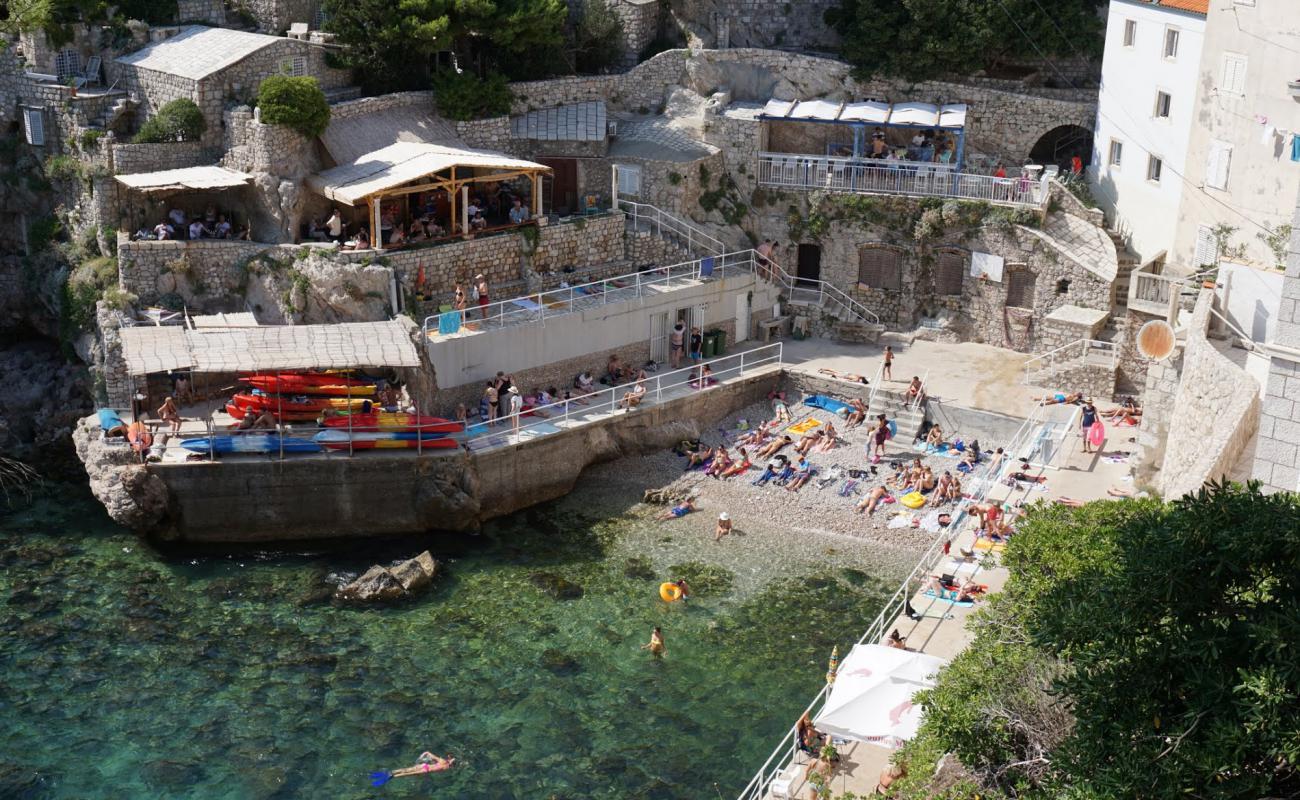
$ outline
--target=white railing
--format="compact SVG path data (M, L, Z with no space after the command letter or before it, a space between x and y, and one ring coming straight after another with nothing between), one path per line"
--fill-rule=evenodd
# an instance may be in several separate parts
M1004 450L1005 455L997 470L991 472L986 465L979 492L974 492L971 499L960 504L948 527L940 532L905 579L885 603L881 611L858 640L857 644L874 643L882 640L888 627L905 611L912 595L912 587L923 583L944 556L942 546L946 540L954 538L968 515L967 510L975 505L983 503L992 489L997 486L1003 473L1012 462L1012 454L1023 446L1032 434L1034 417L1041 413L1041 407L1025 421ZM797 722L786 733L781 741L739 796L737 800L764 800L772 781L795 759L798 752ZM803 713L813 718L825 700L830 688L828 684L823 686Z
M1164 315L1168 310L1171 292L1179 292L1181 280L1154 273L1141 268L1132 272L1127 304L1130 308L1148 313Z
M1114 343L1089 339L1079 339L1024 361L1024 383L1029 386L1035 379L1040 381L1053 376L1060 367L1067 365L1090 364L1115 370L1118 353Z
M527 438L554 433L560 424L589 419L596 422L625 407L624 396L632 392L638 381L630 381L581 396L534 408L529 413L539 418L515 429L510 415L497 418L495 426L481 422L468 425L465 442L471 445L476 440L529 434ZM783 362L783 343L776 343L703 362L699 365L647 376L641 383L645 390L635 407L642 407L660 402L665 394L687 386L693 391L705 391L727 378L743 376L756 368L774 364L780 366ZM708 366L711 372L707 381L700 381L704 366Z
M763 152L758 154L758 181L760 185L779 188L834 191L868 194L884 194L962 199L1037 208L1043 206L1047 199L1049 178L1045 176L1036 180L1026 177L999 177L959 172L947 165L904 161L867 161L848 158Z
M673 215L654 206L618 198L616 202L616 208L624 212L637 230L645 229L662 238L675 240L693 254L704 255L719 255L725 252L727 248L722 241L706 233L697 227Z
M744 250L694 260L674 265L625 274L574 286L489 303L483 306L469 305L464 312L452 311L427 316L423 323L423 331L427 341L431 333L438 333L440 319L446 316L463 314L462 322L474 324L479 330L545 322L545 320L612 303L638 299L650 292L658 293L686 286L706 278L721 278L754 272L754 250Z
M884 367L883 357L873 377L871 384L871 388L867 400L867 407L868 411L873 411L877 393L880 388L883 377Z
M922 378L920 386L916 397L905 402L905 408L912 409L919 409L925 398L925 388L928 382L929 368L927 368Z
M766 266L760 263L757 268L759 276L785 290L789 298L795 302L811 303L824 307L828 301L851 318L847 321L879 325L879 317L842 290L830 283L819 279L799 278L790 275L769 255Z

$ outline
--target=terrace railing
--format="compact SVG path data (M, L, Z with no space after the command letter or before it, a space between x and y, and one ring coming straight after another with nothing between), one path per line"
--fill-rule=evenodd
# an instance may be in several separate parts
M1079 339L1026 360L1024 364L1024 384L1042 385L1042 381L1050 379L1063 367L1090 364L1115 370L1117 363L1118 350L1113 342L1088 339Z
M778 188L961 199L1032 208L1042 207L1047 199L1049 178L1045 176L1037 180L1019 177L999 177L960 172L948 165L905 161L875 162L836 157L764 152L758 154L758 183L763 186Z
M1180 292L1182 280L1165 276L1154 272L1151 264L1146 264L1132 272L1127 303L1128 308L1150 314L1165 316L1168 311L1171 292Z

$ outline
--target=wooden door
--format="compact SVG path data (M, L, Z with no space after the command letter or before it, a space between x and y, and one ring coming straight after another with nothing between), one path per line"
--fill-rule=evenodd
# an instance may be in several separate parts
M537 158L537 162L551 168L553 173L549 182L550 189L547 208L562 216L566 216L580 211L578 200L577 160L569 158Z

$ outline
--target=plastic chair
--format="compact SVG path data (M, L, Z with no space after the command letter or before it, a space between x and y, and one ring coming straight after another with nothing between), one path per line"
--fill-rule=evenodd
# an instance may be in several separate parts
M101 57L97 56L92 56L87 61L85 66L80 73L73 78L75 86L79 89L89 84L99 84L99 74L101 67Z
M793 796L791 792L800 772L800 765L792 764L774 778L770 785L770 790L772 797L787 800L792 800Z

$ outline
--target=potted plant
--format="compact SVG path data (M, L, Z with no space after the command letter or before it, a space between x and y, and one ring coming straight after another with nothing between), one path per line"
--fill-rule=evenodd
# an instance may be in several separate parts
M77 93L78 91L76 83L76 76L70 76L65 83L69 88L71 97L77 97Z

